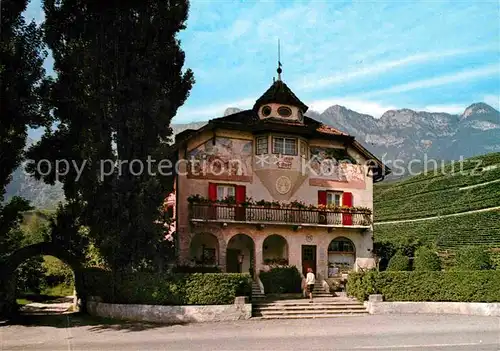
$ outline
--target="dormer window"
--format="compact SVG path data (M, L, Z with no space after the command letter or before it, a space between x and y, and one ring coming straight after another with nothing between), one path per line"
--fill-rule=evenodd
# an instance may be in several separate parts
M280 116L286 118L291 116L292 114L292 110L288 107L284 106L280 106L277 111Z
M264 106L262 109L262 114L264 117L268 117L271 113L272 112L272 108L269 106Z

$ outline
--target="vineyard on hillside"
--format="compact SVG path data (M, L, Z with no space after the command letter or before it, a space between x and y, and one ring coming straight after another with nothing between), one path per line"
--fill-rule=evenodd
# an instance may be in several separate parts
M422 218L444 215L500 206L500 165L500 153L494 153L469 159L461 163L449 164L442 169L415 176L407 180L391 184L382 184L375 186L374 193L375 222L380 222ZM468 189L460 189L468 186L475 186Z
M397 245L417 239L423 244L434 247L441 252L453 252L459 247L469 245L480 245L486 248L500 248L500 209L474 213L460 214L467 211L483 209L500 206L500 156L500 152L466 160L463 164L462 171L458 172L460 164L455 163L456 172L451 172L452 165L447 165L444 171L426 175L422 174L397 183L376 185L374 192L375 225L374 230L375 242L390 242ZM388 223L383 222L417 219L450 214L459 214L455 216L410 222Z
M431 246L435 246L440 250L453 250L460 246L469 245L482 245L486 247L500 247L500 210L467 214L459 216L423 221L388 224L377 224L375 228L375 240L379 242L388 241L396 243L403 243L414 238L419 238L422 243Z

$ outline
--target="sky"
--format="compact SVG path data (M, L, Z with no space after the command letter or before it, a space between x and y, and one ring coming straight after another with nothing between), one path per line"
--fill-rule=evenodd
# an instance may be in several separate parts
M184 123L207 120L222 115L226 107L251 108L256 99L270 86L277 75L278 38L281 46L282 79L309 108L321 113L329 106L337 104L379 118L386 110L403 108L459 114L473 102L485 102L496 108L500 109L500 2L480 0L428 1L372 1L286 1L192 0L186 30L180 33L181 46L186 54L186 66L194 71L196 82L185 105L180 108L173 122ZM32 0L26 14L39 22L44 19L39 0ZM46 62L47 71L51 71L52 59Z

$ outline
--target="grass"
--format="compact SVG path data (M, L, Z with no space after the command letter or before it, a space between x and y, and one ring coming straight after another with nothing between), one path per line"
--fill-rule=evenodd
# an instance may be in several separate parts
M35 302L30 300L29 300L25 298L19 298L15 300L18 305L25 305Z
M42 292L43 295L52 296L72 296L74 292L74 287L63 284L60 284L54 287L49 287L45 288Z
M23 293L16 299L17 305L26 305L34 302L49 303L59 298L68 296L72 296L74 292L73 286L68 286L64 284L60 284L53 287L48 287L42 290L39 294L30 292Z

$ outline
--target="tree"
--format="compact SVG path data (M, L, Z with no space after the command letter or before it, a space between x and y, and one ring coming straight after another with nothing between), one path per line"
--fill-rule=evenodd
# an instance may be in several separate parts
M11 180L11 175L23 160L26 143L28 127L34 127L47 126L49 122L47 111L44 103L49 82L44 79L45 72L42 66L44 58L46 54L43 50L42 32L40 27L33 22L27 24L22 15L27 6L28 0L3 0L0 4L1 8L0 29L0 125L0 242L2 242L0 256L17 247L10 244L18 242L19 231L17 230L21 219L21 212L29 209L29 203L19 198L13 198L8 205L4 204L5 189Z
M45 177L32 166L29 171L50 184L59 179L63 184L66 198L79 222L89 230L89 235L112 268L149 266L161 247L164 236L164 227L158 223L163 200L172 188L172 178L156 176L157 169L141 172L141 165L145 168L155 164L149 161L167 157L169 138L171 134L170 122L186 99L194 81L192 70L183 71L184 55L176 35L185 28L189 6L186 0L161 1L157 0L136 0L108 3L77 0L45 0L45 40L53 53L57 78L51 89L51 102L58 125L57 131L47 130L40 143L30 149L29 156L36 161L43 159L51 160L52 170ZM64 176L54 170L58 160L66 160L84 167L81 173L74 167L64 167ZM111 165L118 160L122 165Z
M416 271L441 271L441 263L439 257L436 252L426 247L419 247L415 252L415 257L413 263L413 269Z
M410 261L408 257L401 251L397 251L395 255L390 259L387 269L387 271L410 271Z
M492 260L489 253L484 248L477 246L466 246L459 249L456 254L455 258L455 262L454 269L457 270L467 271L468 270L488 270L493 268Z

